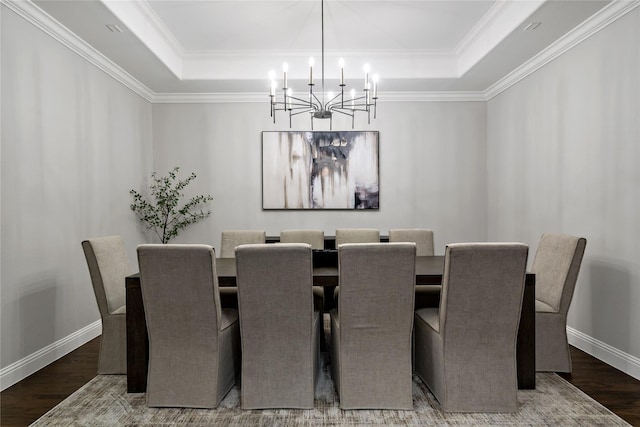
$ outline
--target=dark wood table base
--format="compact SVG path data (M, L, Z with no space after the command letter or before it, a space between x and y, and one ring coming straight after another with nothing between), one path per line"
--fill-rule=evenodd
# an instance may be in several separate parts
M127 356L127 392L132 393L136 393L145 392L147 387L147 371L149 355L149 345L143 301L139 275L134 275L126 278L126 312Z

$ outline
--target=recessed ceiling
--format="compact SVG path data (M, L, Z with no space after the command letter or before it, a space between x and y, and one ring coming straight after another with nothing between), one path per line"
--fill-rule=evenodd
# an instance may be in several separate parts
M156 94L261 92L268 90L267 77L269 70L275 70L279 76L282 62L289 62L290 85L303 91L308 74L308 57L313 55L319 68L321 52L321 0L181 0L99 1L35 0L35 4L53 17ZM360 84L363 64L368 63L381 77L380 92L427 91L483 91L607 5L609 0L466 1L404 0L326 0L324 4L325 71L327 79L338 79L338 58L344 57L347 86ZM522 31L531 22L541 23L535 30ZM107 25L117 25L123 32L110 32Z

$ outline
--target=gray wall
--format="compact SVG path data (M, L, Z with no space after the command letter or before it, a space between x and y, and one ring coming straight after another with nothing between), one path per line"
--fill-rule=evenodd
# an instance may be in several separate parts
M416 103L387 103L380 106L378 118L367 125L365 119L355 125L355 130L380 130L380 211L261 211L261 130L288 130L288 119L282 115L274 126L269 116L267 103L221 104L153 104L154 169L164 172L179 164L185 174L194 170L198 176L193 185L193 193L210 193L214 198L211 217L184 231L175 242L206 242L219 248L221 231L225 229L265 229L268 235L278 235L283 228L318 228L333 236L337 227L375 227L385 235L391 227L426 227L435 229L436 253L443 253L445 244L453 241L486 240L486 109L485 102L420 102ZM301 118L294 123L294 130L308 130L308 119ZM328 122L316 122L315 130L328 129ZM334 123L334 129L350 129L350 121L341 125Z
M124 237L133 262L136 244L141 241L138 226L128 207L130 202L129 189L136 188L151 170L151 104L122 85L2 5L2 37L1 92L2 114L1 145L1 338L1 367L5 368L86 327L100 319L80 243L84 238L118 233Z
M533 74L488 102L487 118L488 142L488 235L491 240L515 239L531 244L531 257L542 232L564 232L587 237L588 244L569 316L569 326L588 336L572 341L612 362L618 349L637 359L618 360L620 368L640 374L640 179L640 8L637 8ZM615 348L603 352L601 343L594 348L592 338Z

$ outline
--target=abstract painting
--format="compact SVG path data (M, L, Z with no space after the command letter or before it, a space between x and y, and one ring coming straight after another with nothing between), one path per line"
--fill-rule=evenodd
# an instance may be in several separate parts
M371 131L308 131L266 132L262 132L262 184L263 209L379 209L379 132Z

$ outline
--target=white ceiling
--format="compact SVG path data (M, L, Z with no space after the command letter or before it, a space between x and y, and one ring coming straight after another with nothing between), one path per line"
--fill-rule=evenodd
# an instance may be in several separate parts
M282 61L289 62L290 87L306 90L309 56L316 57L315 77L320 78L321 36L321 0L91 0L79 1L57 0L33 0L37 5L156 94L264 92L268 90L267 74L272 69L280 77ZM347 86L361 87L363 76L362 67L367 62L380 77L380 92L427 91L483 91L534 56L608 4L610 0L466 0L326 0L324 4L325 46L325 74L329 84L334 85L338 76L338 58L344 57ZM535 30L523 31L530 22L541 23ZM110 32L108 24L117 25L123 32Z

